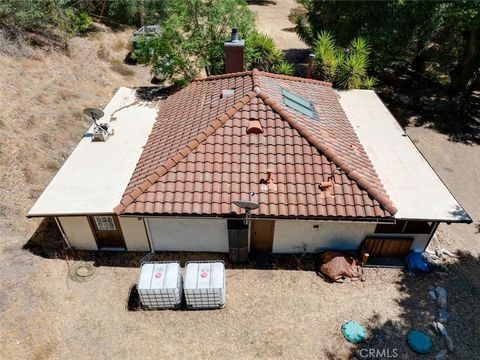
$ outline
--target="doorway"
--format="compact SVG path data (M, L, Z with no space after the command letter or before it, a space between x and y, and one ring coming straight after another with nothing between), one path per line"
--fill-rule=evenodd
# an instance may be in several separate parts
M250 249L252 252L265 253L271 253L273 248L273 241L275 224L275 220L251 220L251 235L250 240L251 242Z
M104 250L119 251L126 250L126 246L123 235L120 225L119 220L117 216L105 215L99 216L90 216L89 219L90 225L96 241L99 250Z

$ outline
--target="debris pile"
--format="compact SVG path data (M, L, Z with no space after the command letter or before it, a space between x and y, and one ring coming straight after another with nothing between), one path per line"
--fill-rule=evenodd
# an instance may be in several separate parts
M443 249L436 249L435 251L427 250L422 253L425 260L429 265L430 269L437 269L445 273L448 272L448 265L451 260L457 257L455 254L451 252L446 249L442 248Z
M334 282L344 282L348 280L354 281L359 280L364 281L363 271L354 258L338 251L327 251L320 256L321 264L319 269L321 274L331 281Z

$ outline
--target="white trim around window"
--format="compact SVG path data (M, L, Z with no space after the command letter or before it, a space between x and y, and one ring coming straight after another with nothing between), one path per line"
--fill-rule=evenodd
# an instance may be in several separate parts
M95 216L95 221L97 229L97 230L102 231L112 231L116 230L116 227L112 216Z

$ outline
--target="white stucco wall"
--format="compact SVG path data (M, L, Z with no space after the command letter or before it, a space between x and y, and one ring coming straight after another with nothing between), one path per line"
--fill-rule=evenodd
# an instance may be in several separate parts
M98 248L91 230L87 217L83 216L70 216L68 217L59 217L58 219L71 246L76 249L85 250L98 250Z
M375 228L375 224L371 223L350 223L337 221L333 222L323 221L277 220L275 225L273 247L273 253L288 253L303 252L305 244L307 252L316 252L322 250L329 250L333 249L340 250L356 250L360 245L367 233L373 232ZM318 224L318 229L313 228Z
M412 243L411 250L420 252L425 250L427 244L430 238L430 234L411 234L413 235L404 234L407 236L411 236L414 238L414 242Z
M128 251L150 251L150 249L144 223L142 218L132 217L119 217L119 219L124 238Z
M146 221L149 227L152 242L156 251L195 251L218 252L228 252L228 239L227 220L223 219L193 219L185 218L181 219L177 218L148 218Z

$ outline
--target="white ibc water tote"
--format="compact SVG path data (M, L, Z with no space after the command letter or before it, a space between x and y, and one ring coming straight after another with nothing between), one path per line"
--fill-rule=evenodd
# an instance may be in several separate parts
M142 264L137 288L141 302L145 306L151 308L179 308L182 303L182 278L180 272L180 266L179 262L146 262Z
M197 262L186 262L184 285L184 292L187 308L196 309L223 308L226 302L225 267L223 261L201 261Z

